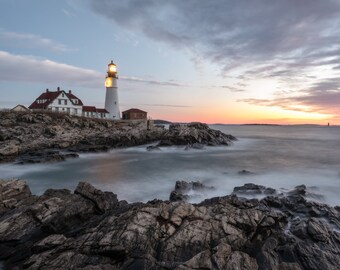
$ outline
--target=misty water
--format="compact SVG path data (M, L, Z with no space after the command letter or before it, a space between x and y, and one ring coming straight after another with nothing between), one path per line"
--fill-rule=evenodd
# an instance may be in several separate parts
M315 193L322 195L318 200L333 205L340 205L340 127L300 126L248 126L226 125L213 125L211 127L236 136L239 140L229 147L206 147L202 150L191 150L187 151L182 148L172 147L150 152L146 151L146 146L142 146L123 149L116 149L106 153L94 154L82 154L80 158L52 164L24 165L4 164L0 166L0 178L19 178L27 181L33 193L40 194L49 188L63 188L74 189L79 181L87 181L100 189L117 193L119 198L130 202L151 200L155 198L162 199L167 199L177 180L198 181L216 187L215 191L204 194L205 198L230 194L235 186L239 186L248 183L255 183L278 189L283 191L291 189L297 185L304 184ZM255 173L250 175L239 175L240 170L247 170Z

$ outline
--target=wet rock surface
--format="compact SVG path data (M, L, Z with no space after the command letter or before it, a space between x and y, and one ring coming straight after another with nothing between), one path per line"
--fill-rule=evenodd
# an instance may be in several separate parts
M129 203L118 200L116 195L110 192L103 192L84 182L79 183L74 193L68 190L48 190L41 196L32 195L24 181L19 180L5 181L1 180L0 185L1 195L0 234L0 260L4 262L4 269L170 269L337 269L340 264L340 221L338 209L323 204L307 201L300 190L287 196L269 196L261 200L240 198L235 195L207 199L198 204L154 200L147 203ZM192 187L193 183L177 182L181 188ZM310 215L312 209L319 214Z
M194 148L201 148L205 145L229 145L235 139L232 135L227 135L219 131L211 129L205 124L197 123L192 123L185 125L171 125L169 130L150 124L146 120L124 121L117 121L79 117L62 114L52 113L30 113L0 112L0 162L11 162L15 161L20 164L63 161L65 159L77 157L77 153L107 151L113 148L133 146L159 142L158 146L151 147L147 150L157 150L159 146L188 145Z
M195 199L200 198L202 199L205 192L214 190L216 188L209 186L207 186L198 181L187 182L185 181L176 181L175 188L171 193L169 199L174 202L177 201L187 201L191 199Z

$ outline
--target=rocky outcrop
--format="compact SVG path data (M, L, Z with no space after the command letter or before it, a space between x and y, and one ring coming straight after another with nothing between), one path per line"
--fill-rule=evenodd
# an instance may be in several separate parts
M11 181L0 181L0 188L4 194L1 198L2 211L0 215L0 259L7 269L157 269L165 270L174 269L336 269L340 264L340 221L338 209L322 204L306 201L303 194L291 194L287 196L269 196L259 201L255 199L249 200L240 198L235 195L209 199L197 204L154 200L147 203L129 203L118 200L113 193L100 191L87 183L80 183L73 194L67 190L48 190L41 196L31 195L25 183L19 179ZM9 200L14 200L10 205L3 203Z
M166 131L158 145L159 146L184 145L198 149L200 149L205 145L213 146L220 145L230 145L236 138L231 135L227 135L217 130L210 129L207 124L199 123L191 123L186 125L176 124L170 124L169 128L170 129Z
M214 190L214 187L209 186L205 186L205 185L198 181L187 182L185 181L177 181L176 180L175 189L171 192L169 200L174 202L177 201L187 201L191 199L195 199L199 198L203 199L203 195L205 195L205 192Z
M172 145L187 145L200 148L204 145L229 145L234 138L230 135L223 134L222 132L210 129L207 125L198 123L193 123L185 125L170 125L169 131L163 128L148 124L147 120L123 121L117 121L86 118L54 113L36 113L0 112L0 162L8 162L16 160L19 164L62 161L68 158L72 158L77 157L77 153L82 152L92 152L105 151L117 147L126 147L146 144L160 141L159 146ZM156 150L159 148L150 146L148 150Z

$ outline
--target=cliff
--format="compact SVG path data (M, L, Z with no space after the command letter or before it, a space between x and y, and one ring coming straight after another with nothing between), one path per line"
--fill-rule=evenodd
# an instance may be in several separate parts
M0 259L7 269L153 269L165 270L214 269L284 269L288 270L311 269L337 269L340 264L340 227L339 208L305 200L306 187L299 186L286 194L279 194L275 190L251 184L236 188L233 195L208 199L196 205L183 201L166 201L154 200L147 203L136 203L130 204L125 201L119 201L116 194L101 191L84 182L79 183L74 192L67 190L48 190L41 196L32 195L28 186L22 180L0 181ZM200 189L206 188L199 183L177 182L176 192L190 192L189 188ZM255 193L271 193L262 200L241 198L242 194Z

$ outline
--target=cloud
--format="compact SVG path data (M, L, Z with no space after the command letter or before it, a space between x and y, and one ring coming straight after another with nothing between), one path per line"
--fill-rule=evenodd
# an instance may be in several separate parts
M174 47L189 49L195 54L200 53L204 59L220 64L224 72L246 65L283 60L288 64L300 64L304 65L313 64L316 59L337 55L340 39L340 30L336 27L340 21L340 2L332 0L280 0L271 2L260 0L216 1L176 0L165 2L154 0L146 0L142 2L137 0L116 1L100 0L92 0L92 7L94 11L110 19L120 26L137 32L141 32L151 39L169 44Z
M282 108L288 110L308 112L317 112L327 114L336 115L340 116L340 79L331 78L329 79L325 79L314 84L308 89L304 91L301 95L286 97L281 97L270 99L259 99L253 98L239 100L242 102L245 102L250 104L264 106L274 106Z
M25 33L19 33L7 31L0 29L0 42L3 44L7 44L11 46L16 46L34 48L38 48L47 49L56 52L66 52L75 51L75 49L72 49L65 45L57 42L50 39L41 37L36 35Z
M46 59L40 59L30 56L14 55L4 51L0 51L0 81L9 81L16 82L20 81L25 82L40 83L44 83L48 85L52 83L58 85L61 83L70 85L71 86L79 86L91 88L95 88L102 87L105 75L94 70L86 69L66 64L56 62ZM154 85L178 87L184 86L185 85L174 81L162 81L150 80L137 77L123 76L119 77L124 81L128 81L134 83L140 83Z
M243 89L239 88L240 87L226 86L222 86L220 87L228 90L231 92L244 92L247 90Z
M134 33L140 33L157 42L163 42L174 48L190 52L195 65L203 59L219 66L221 75L225 78L235 78L239 83L243 84L252 79L269 79L280 83L281 92L272 99L265 100L256 98L243 100L249 103L267 106L278 106L284 108L311 112L316 111L339 114L339 95L338 91L340 60L340 1L332 0L278 0L274 1L256 0L240 0L236 1L218 0L214 1L178 0L169 1L147 0L142 1L134 0L117 1L103 0L91 0L91 8L97 13L107 18L120 27ZM242 91L243 85L239 87L224 87L234 92Z
M53 83L58 84L63 83L67 83L74 86L97 87L103 85L103 75L98 72L93 70L85 69L44 59L38 59L33 57L27 56L14 55L0 50L0 80L5 81L12 81L16 82L18 81L49 84Z
M120 79L127 81L150 84L154 85L167 86L184 87L188 87L189 85L184 84L174 81L163 81L151 80L137 77L129 76L120 76Z

